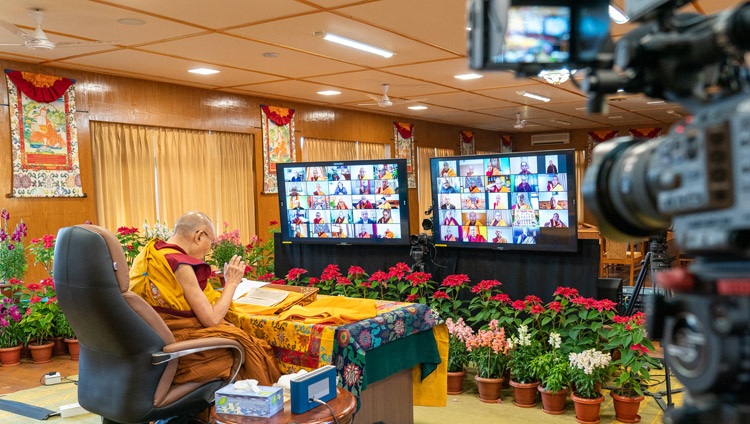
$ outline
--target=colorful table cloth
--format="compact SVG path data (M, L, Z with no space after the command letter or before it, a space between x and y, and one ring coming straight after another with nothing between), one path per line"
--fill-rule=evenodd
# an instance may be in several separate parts
M279 320L277 315L240 315L240 326L251 335L265 339L271 344L281 365L283 373L292 373L301 369L312 370L332 363L337 369L339 386L349 391L357 397L370 384L385 378L404 369L414 368L415 404L436 406L445 404L445 389L447 354L447 330L444 324L438 322L438 315L423 304L382 301L377 301L377 315L372 318L343 325L306 324L301 322Z

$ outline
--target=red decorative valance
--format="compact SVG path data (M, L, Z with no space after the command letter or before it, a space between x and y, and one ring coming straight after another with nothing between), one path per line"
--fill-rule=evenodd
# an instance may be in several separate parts
M654 138L660 135L661 131L661 127L656 127L654 128L633 128L629 129L631 135L637 138L648 138L646 139Z
M60 77L30 73L30 72L15 71L6 69L5 71L7 76L16 86L21 92L31 99L37 102L48 103L53 102L62 97L75 80Z
M295 111L292 109L280 107L261 105L261 108L269 119L275 124L280 126L287 125L292 119Z
M609 140L617 136L618 132L617 130L601 130L599 131L592 131L588 132L589 138L597 143Z
M500 138L502 146L507 147L505 148L510 147L512 142L511 135L500 135Z
M472 131L460 131L460 139L462 143L472 143L474 135Z
M407 139L411 138L413 128L413 124L407 123L394 122L394 126L397 131L402 138Z

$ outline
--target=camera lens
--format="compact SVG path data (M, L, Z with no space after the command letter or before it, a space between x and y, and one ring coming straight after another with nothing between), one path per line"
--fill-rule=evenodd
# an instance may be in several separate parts
M656 195L660 186L659 177L660 167L657 163L656 146L664 142L663 137L643 142L637 141L632 137L621 137L598 145L594 150L591 163L584 178L582 190L587 206L598 218L598 224L602 233L613 239L626 240L648 236L670 226L669 217L663 216L657 208Z

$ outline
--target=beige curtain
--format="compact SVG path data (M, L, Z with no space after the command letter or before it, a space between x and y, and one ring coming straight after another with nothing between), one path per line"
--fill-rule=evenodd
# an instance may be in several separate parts
M418 199L418 209L420 212L420 216L422 216L421 212L426 211L432 203L432 185L436 183L430 179L430 158L435 157L452 156L456 155L455 150L445 148L423 147L417 147L417 165ZM434 214L438 213L435 210Z
M307 162L339 160L378 159L386 157L386 145L375 143L367 143L352 141L333 140L312 138L305 137L303 142L302 153L302 161Z
M382 144L358 142L358 159L366 160L386 158L386 145Z
M252 149L252 135L166 128L144 127L104 123L92 123L92 142L95 160L95 181L102 180L101 190L97 189L97 208L101 225L113 230L122 225L140 227L145 219L152 223L158 219L171 227L180 215L187 211L201 210L213 219L218 233L224 232L225 221L230 231L238 228L243 242L249 242L251 235L256 234ZM117 138L118 130L123 133L140 135L138 139L132 135L127 140L132 139L133 149L140 153L135 160L105 160L112 156L105 147L118 144L121 137ZM125 195L112 196L114 179L127 186L121 190ZM123 217L122 222L109 216L125 215L120 211L136 208L140 209ZM136 195L141 198L132 200Z
M113 231L122 226L140 227L146 218L151 223L155 222L157 214L156 209L154 153L154 144L148 127L91 121L92 157L97 216L95 223Z

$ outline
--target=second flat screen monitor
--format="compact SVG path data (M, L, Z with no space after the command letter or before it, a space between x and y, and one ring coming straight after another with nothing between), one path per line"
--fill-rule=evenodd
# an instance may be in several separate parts
M431 178L433 198L433 232L436 245L506 250L577 251L577 229L575 159L573 150L559 150L503 154L431 158Z

